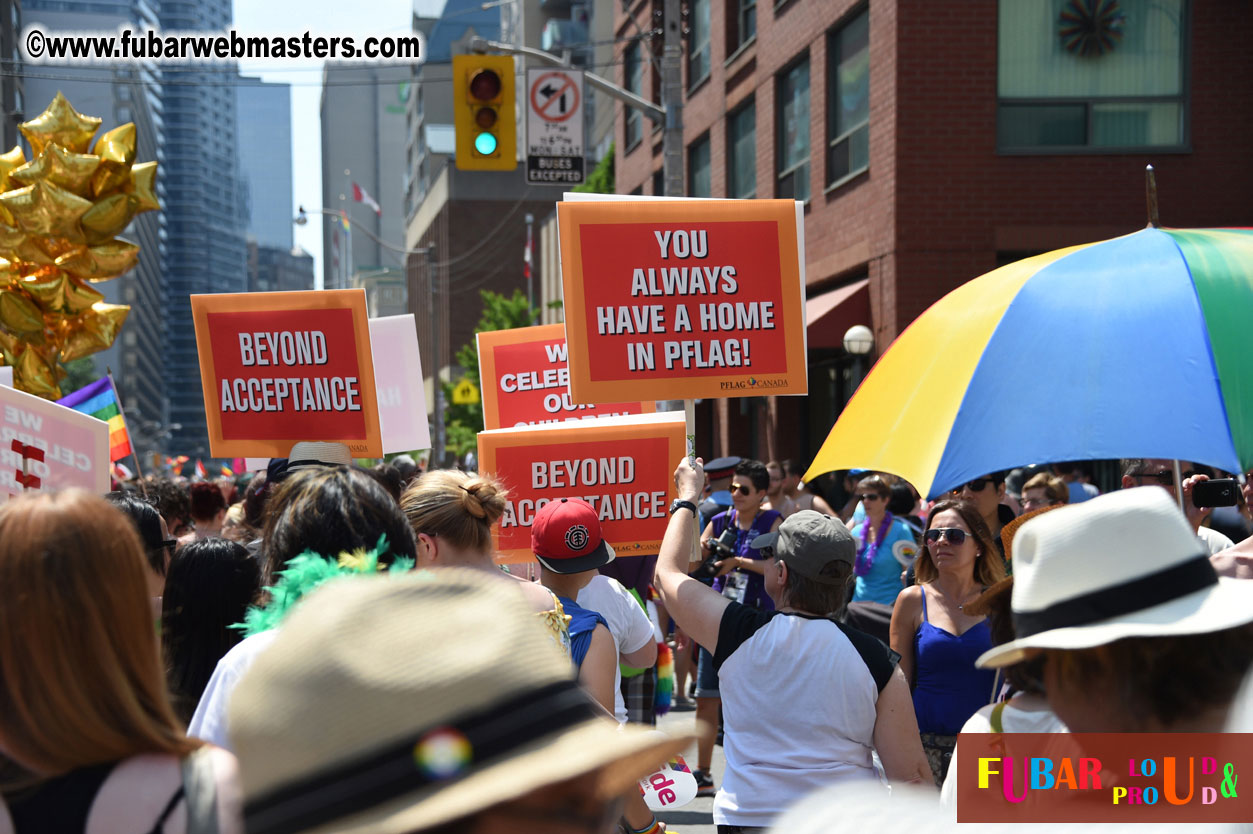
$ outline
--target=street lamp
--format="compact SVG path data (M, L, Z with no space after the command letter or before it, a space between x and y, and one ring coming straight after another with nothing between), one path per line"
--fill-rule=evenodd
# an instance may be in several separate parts
M856 356L864 356L869 354L874 346L874 339L872 331L866 326L858 324L849 328L843 336L843 345L846 351Z
M843 336L843 345L846 351L853 356L854 391L861 383L867 372L865 368L866 358L874 348L874 339L873 334L869 327L859 324L849 328Z

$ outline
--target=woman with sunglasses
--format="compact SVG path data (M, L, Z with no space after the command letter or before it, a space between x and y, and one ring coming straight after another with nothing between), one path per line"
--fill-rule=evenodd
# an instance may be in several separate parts
M875 474L858 481L855 497L865 510L865 518L851 529L858 546L854 570L856 579L853 602L870 602L893 606L901 589L901 572L912 564L918 548L912 529L888 510L891 489L883 479Z
M112 504L128 518L139 536L144 549L147 565L146 579L154 617L161 618L162 598L168 569L179 541L171 536L165 520L153 505L131 494L118 491L105 496L107 501Z
M956 735L969 717L993 699L994 674L974 668L975 660L992 646L987 617L965 614L963 607L980 596L986 588L1006 577L1004 562L978 509L969 502L945 500L933 506L924 535L924 545L915 562L916 585L903 590L896 601L890 626L891 648L901 655L900 667L913 688L914 706L923 745L937 785L942 784L956 741Z

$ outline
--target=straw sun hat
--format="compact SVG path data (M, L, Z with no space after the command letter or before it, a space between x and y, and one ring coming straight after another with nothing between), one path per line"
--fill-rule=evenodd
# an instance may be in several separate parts
M245 795L245 823L250 834L306 831L399 834L442 824L577 776L595 773L597 794L607 799L623 795L636 781L691 740L616 725L573 681L570 660L562 656L509 581L453 568L398 578L370 577L332 583L313 594L285 621L272 646L255 661L232 695L229 724Z
M987 651L976 661L979 668L998 667L1021 661L1031 648L1078 649L1097 647L1125 638L1202 634L1237 627L1253 620L1253 582L1218 578L1208 558L1208 552L1164 489L1150 486L1116 492L1049 512L1025 522L1013 540L1013 571L1012 608L1017 639Z

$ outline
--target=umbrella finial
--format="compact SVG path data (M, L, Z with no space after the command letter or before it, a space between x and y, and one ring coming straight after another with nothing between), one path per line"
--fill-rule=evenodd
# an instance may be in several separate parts
M1159 220L1157 190L1154 167L1151 164L1146 166L1146 196L1149 228L1158 228L1160 224Z

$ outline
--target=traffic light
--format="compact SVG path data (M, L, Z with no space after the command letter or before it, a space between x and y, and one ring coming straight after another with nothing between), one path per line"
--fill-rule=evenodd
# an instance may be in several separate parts
M510 56L472 54L453 56L455 148L455 166L461 170L514 170L517 164L514 59Z

